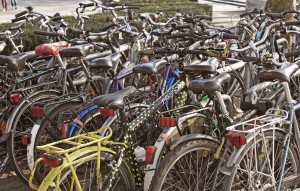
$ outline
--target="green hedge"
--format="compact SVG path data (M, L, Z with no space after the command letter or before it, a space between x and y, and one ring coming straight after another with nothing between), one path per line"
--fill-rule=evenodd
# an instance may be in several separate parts
M152 12L156 13L161 12L165 12L170 15L173 15L178 12L182 13L195 14L199 14L212 15L212 9L210 5L200 4L196 2L192 2L187 0L124 0L117 4L111 4L111 6L122 5L120 4L131 5L142 5L141 9L135 10L134 9L134 13L148 12ZM27 24L25 32L22 35L23 43L24 47L24 51L28 51L33 50L36 45L47 42L47 40L44 36L34 35L33 32L35 30L39 30L39 25L35 25ZM88 16L90 17L85 23L85 28L89 28L93 31L98 31L96 30L111 23L112 17L110 12L106 12L104 13L100 13ZM77 23L76 19L72 16L67 16L63 19L69 24L67 26L76 27ZM0 25L0 32L15 24L8 23L4 23ZM6 46L8 47L4 50L4 54L9 54L11 51L11 46ZM126 13L119 12L120 15L124 15Z

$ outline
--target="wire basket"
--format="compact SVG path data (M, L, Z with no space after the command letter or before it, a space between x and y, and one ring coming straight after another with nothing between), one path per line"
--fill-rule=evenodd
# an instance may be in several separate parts
M284 110L276 109L269 109L266 113L265 115L254 118L250 120L227 127L226 130L231 132L244 133L252 133L268 127L280 127L284 124L286 124L286 120L288 117L288 112Z

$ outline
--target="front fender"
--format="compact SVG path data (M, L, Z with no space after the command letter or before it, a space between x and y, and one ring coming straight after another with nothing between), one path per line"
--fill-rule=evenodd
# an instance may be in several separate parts
M181 137L172 143L170 145L170 149L172 150L177 146L181 144L189 141L198 140L207 140L212 141L218 144L220 144L220 141L217 139L213 137L207 135L201 134L190 134L182 136Z

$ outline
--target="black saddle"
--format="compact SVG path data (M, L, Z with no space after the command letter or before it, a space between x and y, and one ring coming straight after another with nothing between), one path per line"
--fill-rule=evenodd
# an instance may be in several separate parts
M89 68L92 69L109 69L116 65L119 60L120 59L122 55L121 54L117 52L118 53L115 53L111 55L104 57L92 60L90 64L89 63Z
M91 44L85 44L81 45L78 45L66 48L60 50L59 53L61 56L68 57L84 57L88 55L94 50L94 46Z
M222 85L230 80L231 77L230 76L228 73L224 73L210 79L200 79L191 81L190 85L189 86L189 90L196 94L200 94L203 92L207 93L208 95L212 95L217 91L221 92L222 88Z
M160 71L165 68L167 61L163 59L161 59L152 62L140 64L133 67L132 72L133 70L133 73L150 74L158 74L159 72Z
M6 46L6 43L4 41L0 41L0 53L3 51Z
M93 99L93 103L96 105L110 109L120 109L124 108L125 104L124 101L124 97L130 97L134 92L135 94L136 88L134 87L130 86L125 88L124 89L117 92L99 96Z
M0 55L0 64L1 66L5 66L9 69L13 71L17 71L23 68L27 59L29 58L29 55L26 53L21 53L16 55L10 56Z
M297 64L292 64L285 67L276 70L270 71L259 72L258 77L260 81L268 81L279 80L283 81L290 82L290 78L291 76L298 68Z
M183 70L185 74L213 74L215 73L219 63L217 59L216 58L212 58L205 61L203 62L197 61L193 63L190 64L192 65L185 66Z

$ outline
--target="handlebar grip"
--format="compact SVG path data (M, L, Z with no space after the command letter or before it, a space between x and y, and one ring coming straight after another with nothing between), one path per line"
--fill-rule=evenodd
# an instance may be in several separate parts
M201 17L201 21L203 19L210 21L212 21L212 17L210 16L205 15Z
M300 55L300 51L295 51L294 52L290 52L283 54L286 56L284 57L288 57L299 56Z
M190 36L190 33L180 33L178 34L166 35L165 38L168 39L180 38L188 36Z
M235 35L223 32L222 34L222 38L225 39L233 39L238 40L241 38L237 35Z
M78 4L83 7L83 8L95 6L95 3L90 3L86 4L82 3L83 4Z
M285 22L285 26L296 25L300 25L300 20L296 20L294 21L287 21Z
M24 15L28 13L27 11L23 11L21 12L16 14L15 16L16 18Z
M84 34L84 31L80 29L72 28L68 28L68 29L71 33L78 34Z
M60 16L53 17L51 20L55 22L63 19L62 16L58 15Z
M12 23L14 23L22 20L26 20L28 18L25 16L21 16L23 17L17 17L19 18L12 19Z
M39 31L34 31L34 34L39 35L49 36L54 37L58 36L58 34L54 32Z
M241 61L242 60L244 62L259 62L260 60L260 58L255 57L251 57L246 56L242 57Z
M281 18L284 16L280 13L266 13L266 17L267 16L274 18Z
M40 16L36 18L31 21L32 23L36 23L45 17L41 15L42 16Z
M245 12L241 14L240 13L240 17L244 17L252 13L248 12Z
M113 23L109 25L99 29L99 31L105 31L117 25L114 23Z
M193 26L193 24L189 23L188 24L178 25L173 28L176 30L184 29L188 28L192 28Z

